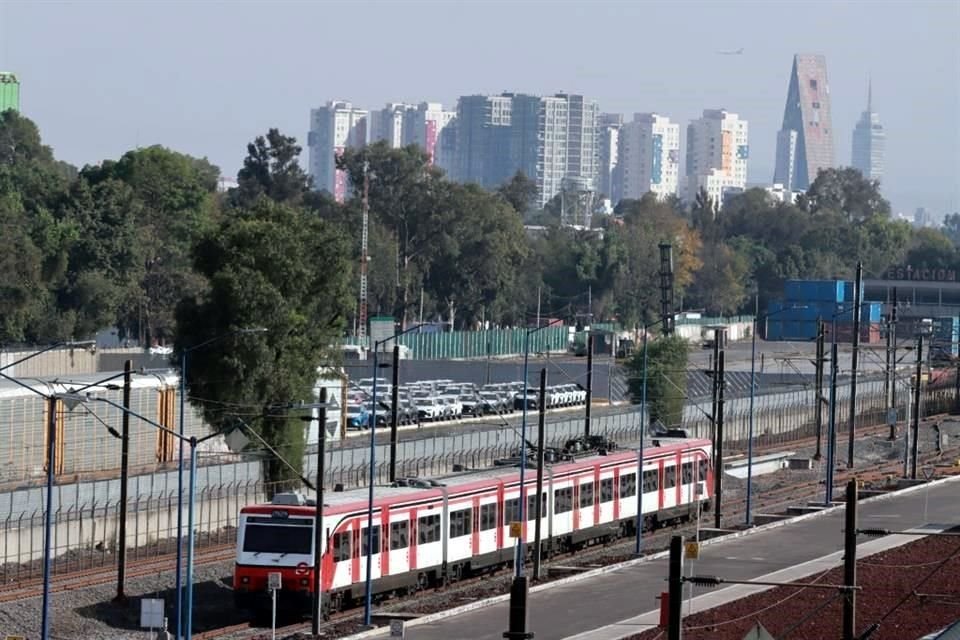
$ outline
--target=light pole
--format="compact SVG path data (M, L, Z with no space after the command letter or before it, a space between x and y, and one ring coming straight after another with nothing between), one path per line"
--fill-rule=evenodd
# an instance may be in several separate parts
M0 367L0 376L30 390L46 399L49 403L48 407L47 434L47 450L46 507L44 529L43 583L42 602L41 640L49 640L49 616L50 586L52 567L51 549L52 543L52 501L54 478L56 423L56 402L59 398L57 394L46 395L10 376L1 373L14 366L62 346L82 346L95 344L94 340L80 342L59 342L8 364Z
M190 640L192 636L193 573L195 536L194 529L195 496L196 488L197 450L198 444L223 434L219 431L200 438L194 436L186 437L167 427L147 418L132 410L106 398L71 394L60 394L65 398L78 402L95 401L107 404L141 420L159 430L180 440L181 444L185 442L190 446L188 518L187 567L186 585L187 597L186 613L184 623L186 640Z
M372 604L372 571L373 549L373 512L374 508L375 442L377 402L377 378L379 362L378 360L379 346L421 328L419 324L384 339L374 342L373 375L372 408L370 430L370 467L368 486L367 543L365 583L364 623L367 627L371 624ZM385 533L381 531L381 539Z
M645 324L643 328L642 347L642 380L640 426L640 441L638 450L637 497L636 532L635 555L639 556L642 552L642 527L643 523L642 506L643 485L642 481L644 452L644 444L646 425L647 401L648 334L650 329L662 324L667 318L662 318L652 323Z
M184 347L181 353L179 413L179 431L178 438L179 442L178 467L177 517L176 530L176 599L174 612L176 620L176 636L177 640L183 637L182 631L183 627L182 602L183 598L182 572L182 545L183 481L184 467L183 462L185 437L185 407L188 354L219 340L241 334L266 332L267 328L244 328L227 332L210 338L192 346Z
M521 526L521 534L517 540L515 562L515 577L523 576L523 569L525 553L525 545L522 530L526 515L526 499L524 495L525 474L527 463L526 454L527 432L527 419L529 399L528 388L529 360L529 340L531 335L549 327L549 324L526 330L524 337L523 394L521 430L520 479L519 516ZM536 496L536 500L540 501L540 496Z
M754 424L754 407L756 384L756 343L758 323L758 296L755 296L755 312L752 329L751 354L750 394L749 407L748 436L748 454L746 496L746 506L745 523L747 527L752 525L752 478L753 456ZM774 315L787 311L808 308L805 306L790 306L764 315L764 322ZM819 411L819 404L816 409Z

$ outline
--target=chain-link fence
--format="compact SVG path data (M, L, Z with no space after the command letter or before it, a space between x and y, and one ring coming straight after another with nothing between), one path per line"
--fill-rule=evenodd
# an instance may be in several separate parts
M80 485L56 488L53 519L54 575L115 565L119 523L118 487L113 479L99 483L99 491L81 490ZM196 543L198 548L234 543L239 510L247 505L268 500L277 491L303 488L297 483L268 484L261 481L257 462L202 467L195 502ZM472 431L450 435L436 434L398 443L397 477L437 476L463 469L490 467L495 460L516 455L521 444L519 427L505 425L502 429ZM135 496L128 501L127 533L128 560L135 563L175 552L177 492L173 473L131 477ZM9 493L0 502L2 541L0 545L0 576L8 586L40 577L42 570L44 510L39 487L15 500ZM773 445L815 435L813 391L801 390L757 398L754 407L755 443ZM370 478L369 447L331 449L325 461L325 487L347 489L366 486ZM635 407L591 419L591 433L603 435L625 447L636 446L640 436L640 413ZM882 383L866 382L857 397L857 426L866 426L886 423L887 409ZM749 405L739 398L725 414L725 443L734 448L745 445L749 424ZM574 417L547 422L546 439L548 446L559 446L583 432L584 418ZM931 415L953 409L957 397L952 389L924 390L920 415ZM710 405L690 405L683 426L697 437L711 437ZM376 445L373 475L377 484L385 484L389 478L389 445ZM836 420L837 432L846 434L850 394L838 392ZM897 392L898 421L906 421L912 397L906 385ZM306 455L305 474L312 479L316 474L316 453ZM527 425L529 441L536 441L536 414L531 415ZM823 406L823 434L828 428L827 406ZM183 496L183 523L187 521L187 496Z

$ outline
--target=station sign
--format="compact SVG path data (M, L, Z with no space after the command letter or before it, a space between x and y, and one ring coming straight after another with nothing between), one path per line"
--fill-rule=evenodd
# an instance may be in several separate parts
M884 274L884 279L889 280L901 280L931 282L957 282L957 273L955 269L932 268L917 268L911 265L890 267Z

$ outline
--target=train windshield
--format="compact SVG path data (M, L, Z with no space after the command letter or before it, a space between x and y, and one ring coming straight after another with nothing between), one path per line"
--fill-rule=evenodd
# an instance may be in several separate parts
M243 551L257 553L303 554L308 555L312 553L312 546L313 528L304 526L290 526L259 524L247 524L244 533Z

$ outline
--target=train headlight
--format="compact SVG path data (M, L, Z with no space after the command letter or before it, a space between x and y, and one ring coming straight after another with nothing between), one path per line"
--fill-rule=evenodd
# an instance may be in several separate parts
M305 587L309 586L309 579L307 578L301 578L300 581L300 585Z
M250 580L250 577L248 576L242 576L240 580L241 582L241 584L249 584Z

